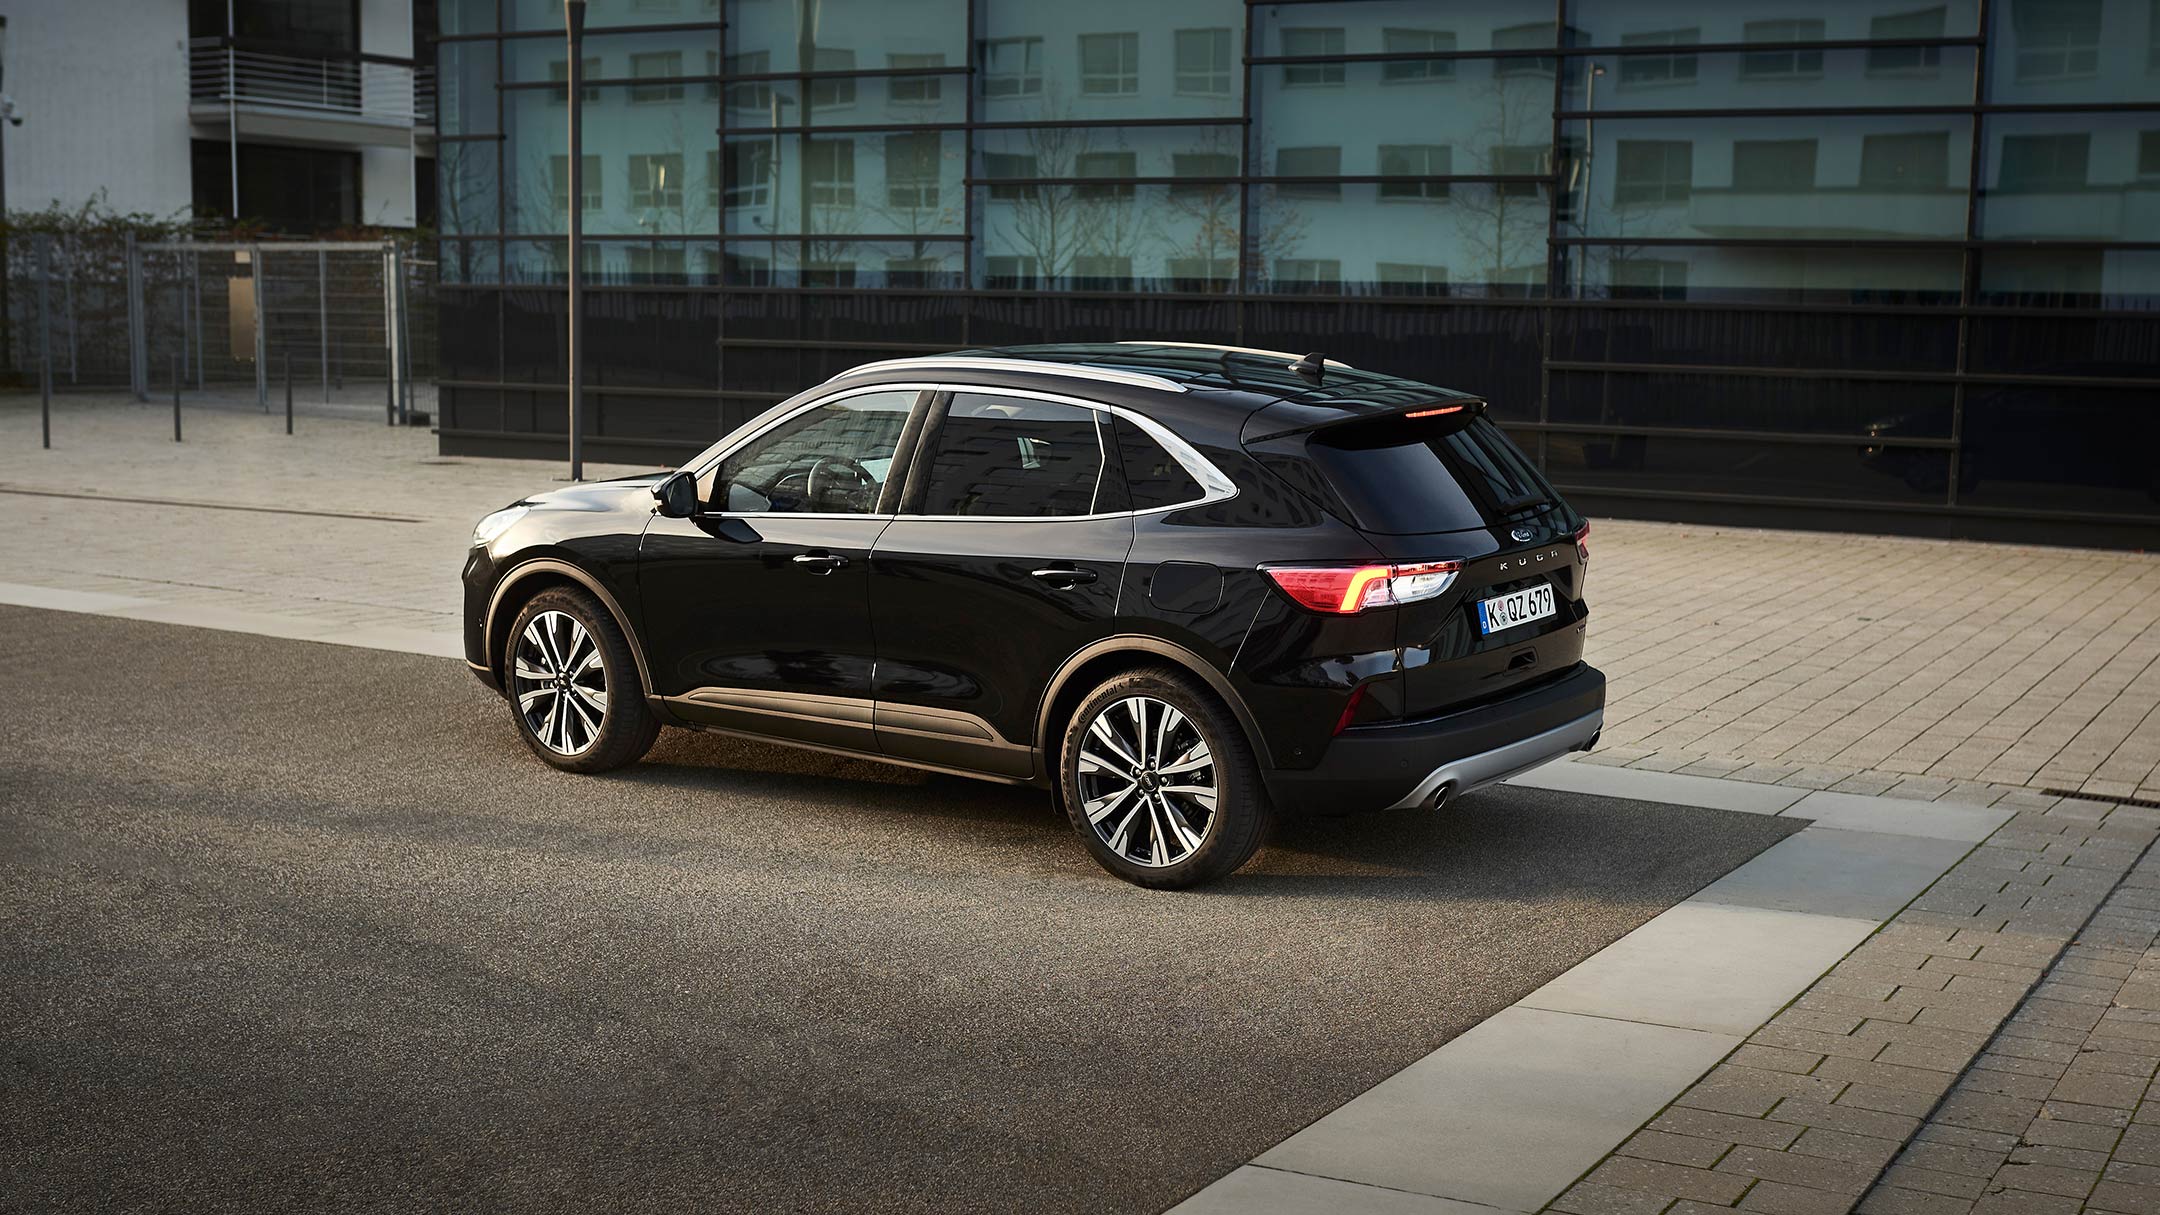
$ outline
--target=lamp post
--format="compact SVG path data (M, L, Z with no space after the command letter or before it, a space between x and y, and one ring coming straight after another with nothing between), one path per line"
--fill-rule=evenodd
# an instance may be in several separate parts
M0 363L10 370L14 367L12 346L11 303L8 287L9 269L8 262L9 254L5 192L5 131L8 126L21 126L22 120L13 101L4 91L4 65L7 18L0 14Z
M582 306L582 52L587 0L564 0L569 56L567 73L568 97L568 290L567 345L568 373L568 438L571 481L582 481L582 393L583 389Z

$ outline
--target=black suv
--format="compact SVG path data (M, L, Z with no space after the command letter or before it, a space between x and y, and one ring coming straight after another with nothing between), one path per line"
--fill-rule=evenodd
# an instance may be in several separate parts
M774 408L671 474L576 485L529 498L481 521L465 570L465 646L474 674L504 694L530 749L557 768L594 773L638 760L664 724L721 731L1055 791L1082 841L1105 869L1142 886L1182 887L1233 872L1259 847L1276 812L1429 806L1595 742L1603 718L1604 676L1583 662L1587 526L1467 395L1308 356L1172 342L1013 347L861 365Z

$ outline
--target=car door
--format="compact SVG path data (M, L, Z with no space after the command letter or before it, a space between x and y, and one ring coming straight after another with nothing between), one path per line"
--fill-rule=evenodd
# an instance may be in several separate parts
M1031 775L1034 718L1049 677L1064 658L1112 629L1133 528L1105 435L1107 415L1083 402L1008 389L956 388L939 396L926 421L898 516L876 541L870 561L870 593L877 646L875 725L880 747L894 757L1019 777Z
M688 518L655 517L643 539L638 573L653 688L687 721L875 752L869 701L874 658L868 592L871 548L897 504L911 424L918 429L930 395L916 387L872 387L830 396L796 411L727 452L698 476L702 512Z

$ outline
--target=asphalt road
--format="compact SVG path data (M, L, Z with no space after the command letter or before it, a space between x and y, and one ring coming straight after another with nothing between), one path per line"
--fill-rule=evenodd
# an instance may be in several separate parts
M554 774L524 751L503 708L454 662L79 615L0 609L0 1209L384 1209L1145 1212L1163 1208L1445 1041L1794 829L1782 820L1512 788L1470 796L1441 817L1407 812L1293 825L1243 874L1199 893L1149 894L1097 871L1041 794L671 731L637 769L605 779Z

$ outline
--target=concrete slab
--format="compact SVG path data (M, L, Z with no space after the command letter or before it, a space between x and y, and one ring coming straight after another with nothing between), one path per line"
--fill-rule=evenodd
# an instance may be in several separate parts
M1695 895L1690 901L1774 910L1879 920L1889 918L1970 850L1970 845L1957 840L1832 829L1816 825L1784 839Z
M1860 831L1918 836L1977 844L2014 815L2012 808L1977 807L1968 803L1950 804L1822 791L1809 792L1782 813L1812 819L1820 826Z
M1741 1041L1737 1036L1517 1006L1497 1014L1256 1158L1262 1166L1518 1211L1537 1211Z
M0 604L64 611L96 613L151 604L151 600L99 592L59 589L22 584L0 582Z
M1521 1006L1744 1036L1753 1031L1873 931L1879 921L1689 901L1672 908L1526 997Z
M1505 783L1635 800L1680 804L1747 813L1777 814L1801 800L1808 791L1804 789L1571 762L1554 762L1507 779Z
M1170 1210L1172 1215L1518 1215L1492 1206L1389 1189L1263 1167L1243 1166Z

